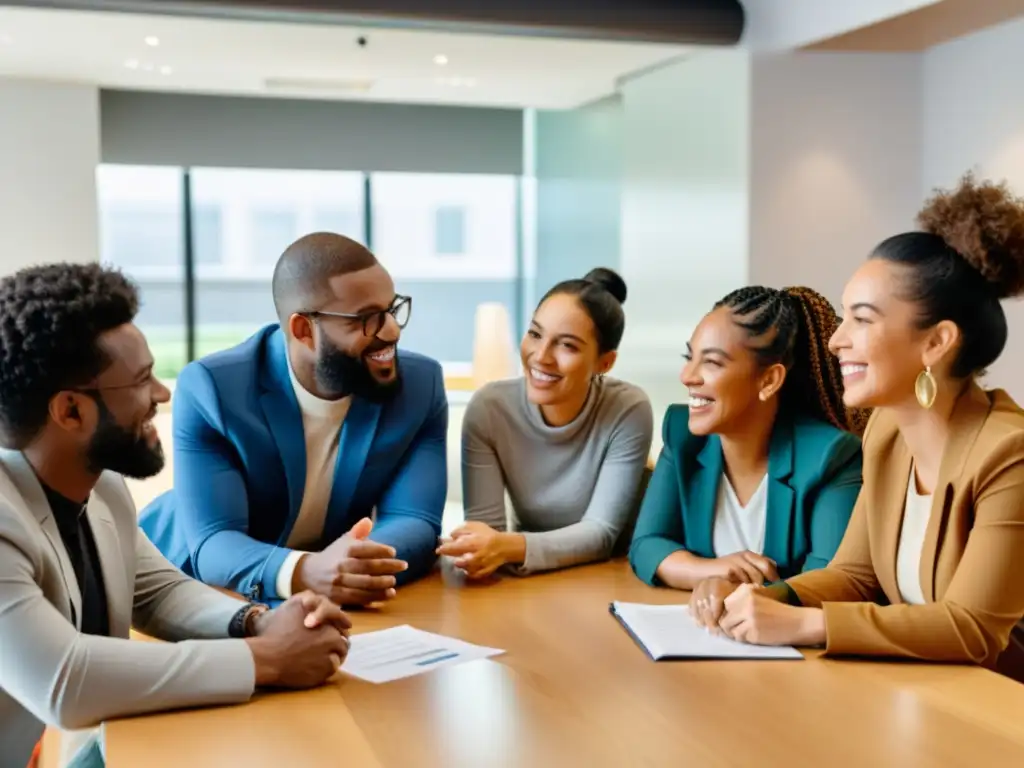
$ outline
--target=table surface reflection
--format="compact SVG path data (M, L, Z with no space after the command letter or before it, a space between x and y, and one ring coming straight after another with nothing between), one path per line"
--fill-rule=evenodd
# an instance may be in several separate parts
M386 608L352 614L357 632L405 624L506 650L505 654L379 686L343 677L336 683L311 692L259 694L246 705L173 713L111 722L105 727L109 768L180 766L327 766L455 768L546 766L879 766L925 767L1021 764L1024 757L1024 686L979 668L824 659L810 651L804 661L711 661L654 663L645 656L608 612L610 600L662 603L678 602L684 595L641 585L622 560L523 579L509 578L473 586L446 568L405 590Z

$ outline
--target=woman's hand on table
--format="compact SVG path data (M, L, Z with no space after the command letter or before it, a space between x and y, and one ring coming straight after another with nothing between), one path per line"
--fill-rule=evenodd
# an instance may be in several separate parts
M519 534L500 532L481 522L471 521L454 530L449 538L443 539L435 552L439 555L452 557L454 565L466 572L468 578L481 579L491 575L501 566L511 563L522 563L525 557L525 539Z
M741 551L711 560L711 566L718 577L732 582L741 583L761 584L779 579L777 564L770 558L764 555L750 551Z
M689 606L690 615L696 623L714 634L725 634L718 624L725 611L725 600L741 585L723 578L715 577L704 580L698 584L691 594Z
M826 639L824 615L822 609L799 607L780 602L765 594L758 587L748 584L738 586L724 601L725 611L719 621L719 627L730 637L738 641L761 645L780 645L811 646L823 644Z

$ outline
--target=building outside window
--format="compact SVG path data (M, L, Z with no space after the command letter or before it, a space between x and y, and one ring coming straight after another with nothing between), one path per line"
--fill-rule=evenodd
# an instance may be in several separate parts
M183 173L181 168L104 165L97 169L97 189L99 209L101 262L120 268L139 285L142 301L137 323L146 335L154 357L156 374L164 378L173 378L187 360L184 302L183 218Z
M465 211L462 207L450 206L440 206L435 213L435 252L439 255L461 255L465 253Z
M508 175L371 173L370 199L366 199L366 175L356 172L194 168L190 172L194 271L195 351L199 357L239 343L267 323L276 322L271 292L272 270L282 251L297 238L314 231L332 231L365 243L367 213L372 223L370 246L394 279L397 292L413 296L413 316L403 334L402 346L441 360L448 374L468 374L473 353L474 318L479 303L500 302L514 319L520 283L518 245L518 178ZM173 379L187 362L185 313L184 172L182 168L103 165L97 173L103 261L121 267L141 287L142 301L139 323L149 339L160 377Z
M472 360L476 309L483 302L503 303L512 319L516 316L519 277L517 200L518 180L513 176L470 174L422 174L381 172L371 174L371 210L374 252L394 277L398 292L413 296L413 315L403 334L403 345L442 361L448 374L467 375Z

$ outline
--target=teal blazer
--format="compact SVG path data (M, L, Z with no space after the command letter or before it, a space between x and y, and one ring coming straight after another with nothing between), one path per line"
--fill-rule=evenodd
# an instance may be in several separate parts
M845 532L862 482L861 439L819 420L779 412L769 446L767 508L764 554L774 560L783 580L802 571L822 568L830 562ZM685 550L706 559L729 554L713 552L713 534L718 486L724 472L721 442L719 436L695 436L688 429L688 406L675 405L668 408L663 423L663 446L641 506L629 554L630 565L638 577L648 584L657 585L656 571L661 562L675 551Z

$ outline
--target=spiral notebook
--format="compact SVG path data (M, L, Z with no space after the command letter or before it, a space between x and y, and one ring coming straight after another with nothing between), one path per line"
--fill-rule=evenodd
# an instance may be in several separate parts
M694 622L686 605L655 605L621 602L612 602L609 607L611 613L651 659L655 661L713 659L803 660L803 655L796 648L789 646L761 646L744 643L711 634Z

